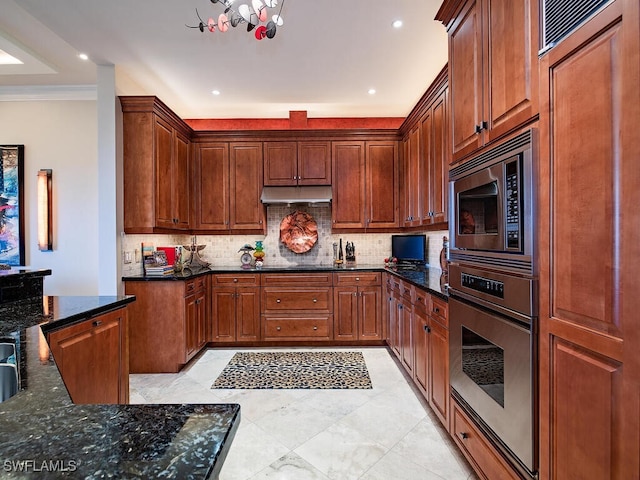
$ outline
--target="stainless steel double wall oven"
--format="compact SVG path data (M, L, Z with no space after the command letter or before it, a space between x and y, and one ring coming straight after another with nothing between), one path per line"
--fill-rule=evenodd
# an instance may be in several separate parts
M449 254L450 369L452 395L498 449L505 455L524 477L535 477L537 469L536 383L535 366L537 319L536 305L537 287L534 264L534 194L533 163L536 153L536 131L531 129L450 170L450 250Z

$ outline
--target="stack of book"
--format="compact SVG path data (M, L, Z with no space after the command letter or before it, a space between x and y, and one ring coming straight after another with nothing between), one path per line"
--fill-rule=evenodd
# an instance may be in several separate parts
M152 246L143 243L142 247L144 276L157 276L172 275L174 272L174 266L169 263L165 251L161 250L155 250Z

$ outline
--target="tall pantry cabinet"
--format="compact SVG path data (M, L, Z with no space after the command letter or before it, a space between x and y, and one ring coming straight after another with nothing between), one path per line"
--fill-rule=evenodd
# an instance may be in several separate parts
M640 3L636 0L617 0L610 3L579 28L558 43L541 57L541 88L539 190L540 343L539 347L540 419L540 479L637 479L640 475L640 322L640 283L637 276L640 266L640 223L638 209L640 202L640 136L637 131L640 120Z

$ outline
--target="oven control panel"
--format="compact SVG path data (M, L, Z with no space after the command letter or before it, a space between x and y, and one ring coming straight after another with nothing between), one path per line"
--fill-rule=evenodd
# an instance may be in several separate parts
M521 219L519 187L518 161L507 163L506 168L506 236L507 248L512 249L519 249L520 245L520 229Z
M479 276L466 273L461 273L461 282L462 286L500 298L504 298L504 283L500 281L489 279Z

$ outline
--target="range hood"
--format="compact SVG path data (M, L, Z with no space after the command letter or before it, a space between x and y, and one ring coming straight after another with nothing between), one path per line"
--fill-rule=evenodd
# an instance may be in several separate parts
M332 191L331 186L265 186L262 191L261 200L265 205L295 205L300 204L320 206L325 205L329 205L332 199Z

